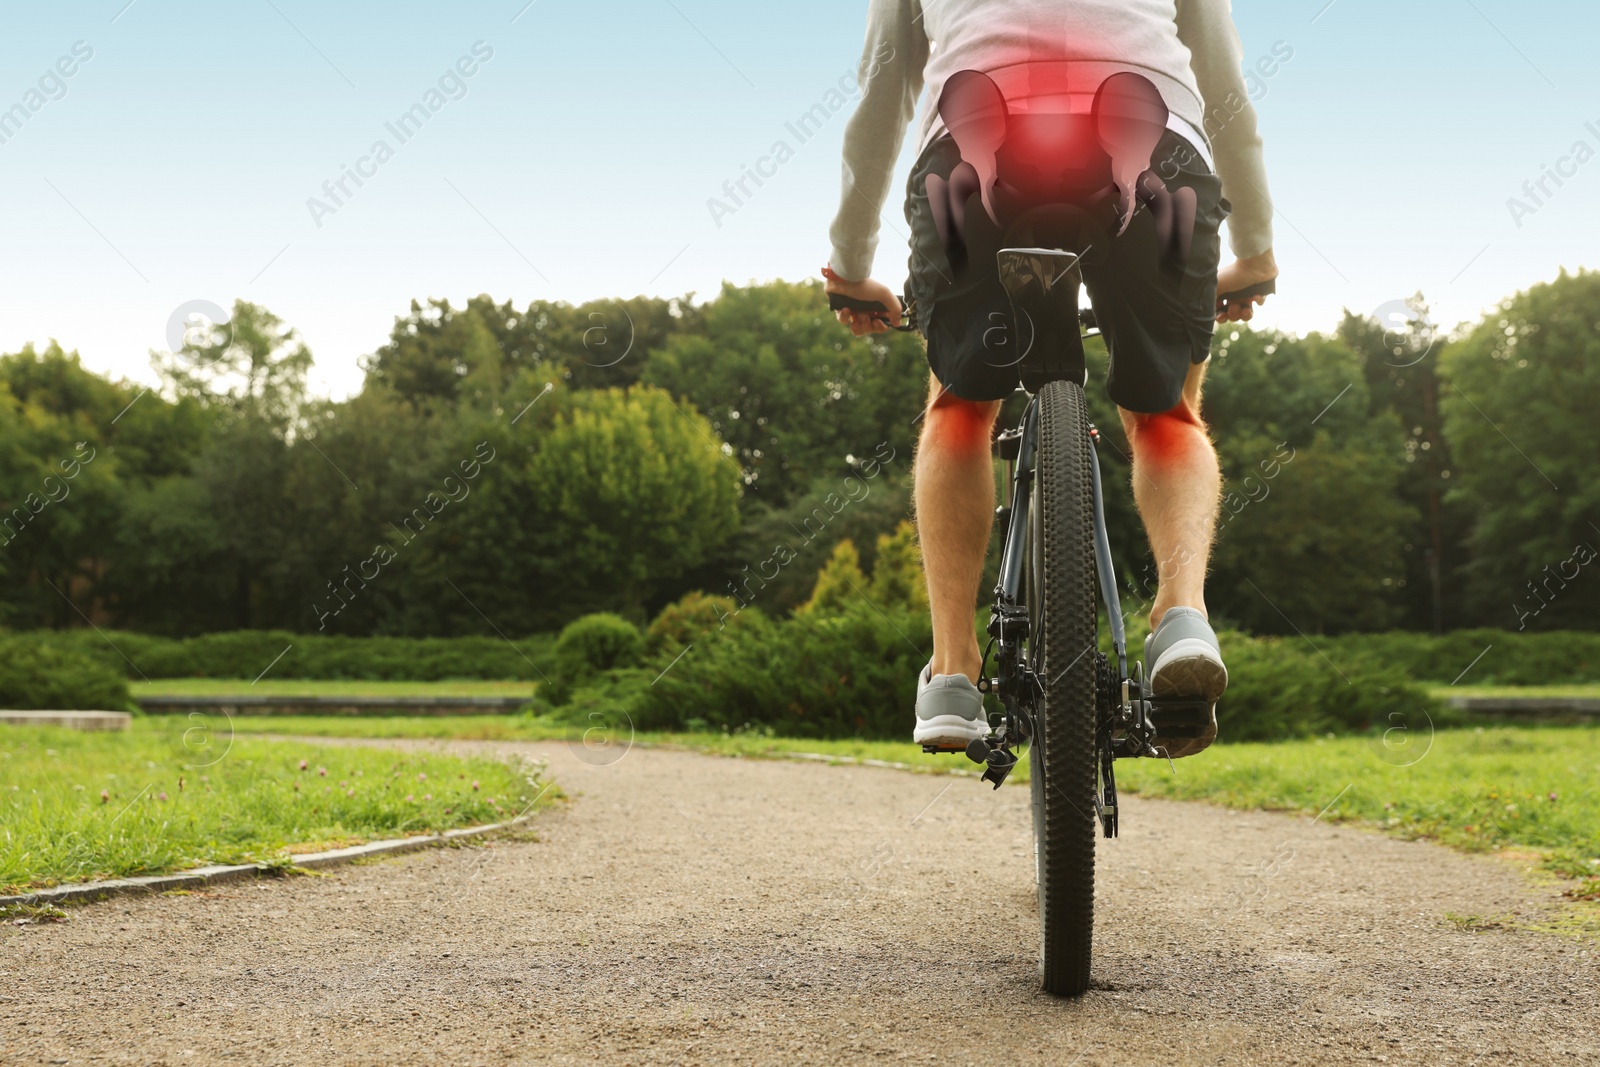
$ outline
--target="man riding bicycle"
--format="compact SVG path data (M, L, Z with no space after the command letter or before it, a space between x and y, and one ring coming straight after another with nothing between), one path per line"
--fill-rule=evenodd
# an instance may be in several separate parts
M928 90L905 210L911 233L909 294L929 351L930 395L915 464L915 506L929 593L935 647L918 683L916 742L962 745L989 732L977 683L983 663L972 621L995 507L990 435L1002 401L1019 383L1015 359L997 358L994 342L1012 316L991 255L966 255L973 234L1004 227L1007 209L1056 198L1109 223L1082 253L1082 273L1112 360L1108 384L1132 446L1134 494L1159 570L1144 661L1154 696L1207 701L1212 707L1209 728L1192 737L1155 740L1172 758L1198 753L1216 737L1214 706L1228 678L1205 608L1203 586L1220 493L1220 467L1198 410L1213 322L1249 320L1277 276L1260 137L1241 69L1241 48L1228 0L941 0L870 0L858 109L845 129L842 203L831 229L827 292L884 306L887 313L840 309L837 317L859 337L900 323L901 302L888 287L870 278L880 215L904 135L924 85ZM1226 217L1235 262L1219 270L1220 226ZM1087 174L1083 190L1111 182L1097 197L1074 192L1074 174ZM1121 130L1137 141L1147 127L1149 141L1128 151Z

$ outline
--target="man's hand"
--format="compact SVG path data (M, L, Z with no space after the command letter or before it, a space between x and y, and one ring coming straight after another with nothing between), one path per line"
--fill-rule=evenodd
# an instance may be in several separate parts
M1266 296L1259 295L1243 300L1229 303L1225 306L1221 298L1224 294L1241 291L1259 283L1277 278L1279 272L1271 249L1257 256L1238 260L1218 271L1216 322L1228 322L1247 321L1252 318L1255 306L1264 303Z
M852 298L881 303L889 310L885 313L854 312L848 309L842 309L835 313L838 321L847 326L856 337L887 332L892 325L899 325L901 320L901 305L899 299L886 285L871 279L853 281L842 278L825 266L822 272L825 279L825 292L845 295Z

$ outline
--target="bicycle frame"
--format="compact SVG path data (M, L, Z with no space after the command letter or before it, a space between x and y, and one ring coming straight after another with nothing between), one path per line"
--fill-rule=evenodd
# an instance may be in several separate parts
M1053 382L1087 385L1083 339L1098 335L1092 313L1078 309L1079 253L1059 247L1010 247L998 252L998 272L1019 320L1026 317L1034 327L1029 344L1017 363L1021 387L1031 395L1019 426L997 435L994 452L1006 462L1006 498L996 514L1004 529L999 577L987 630L990 638L979 688L998 697L1006 713L990 739L969 742L965 754L985 767L982 777L998 788L1019 760L1014 746L1035 736L1034 726L1050 684L1031 659L1029 590L1023 587L1039 436L1039 394ZM1108 619L1114 659L1095 649L1096 729L1099 783L1094 802L1105 837L1116 837L1118 812L1113 765L1116 758L1167 756L1153 746L1152 707L1195 707L1193 700L1153 700L1147 692L1142 663L1129 672L1125 630L1106 521L1098 454L1098 429L1089 424L1093 535L1097 582ZM1020 220L1030 225L1081 226L1084 215L1070 208L1035 209ZM995 657L995 674L987 672L991 652Z
M996 694L1006 711L992 741L977 741L968 746L968 757L987 765L982 777L998 789L1018 760L1014 745L1032 738L1040 704L1049 684L1031 661L1028 640L1033 620L1023 585L1038 438L1038 400L1031 396L1019 426L998 435L994 451L1006 462L1005 499L997 513L1004 529L999 574L987 630L990 636L985 665L993 653L996 667L992 677L986 669L979 689ZM1090 425L1090 458L1093 494L1093 531L1098 581L1111 632L1114 660L1096 649L1097 742L1101 783L1095 804L1105 837L1117 836L1117 803L1113 763L1116 758L1165 756L1150 743L1156 732L1149 713L1156 702L1146 696L1142 663L1129 674L1124 626L1106 522L1098 455L1098 430Z
M1006 714L992 741L969 744L967 756L987 765L982 776L998 789L1018 760L1013 746L1033 736L1041 698L1050 684L1030 661L1027 639L1032 624L1023 579L1038 440L1038 395L1029 399L1018 428L1001 433L994 450L1006 463L1006 499L999 512L1005 532L1000 551L1000 571L989 616L989 646L984 653L984 665L994 653L995 673L985 672L979 687L999 697ZM1106 512L1099 473L1098 430L1090 427L1090 469L1094 492L1094 554L1116 662L1094 648L1101 788L1095 804L1105 837L1117 836L1117 787L1112 762L1118 758L1163 755L1149 745L1155 734L1140 664L1130 677L1122 610L1106 526Z

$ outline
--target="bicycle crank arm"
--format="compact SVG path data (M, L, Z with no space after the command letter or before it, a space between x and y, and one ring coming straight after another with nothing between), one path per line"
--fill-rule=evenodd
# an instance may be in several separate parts
M995 790L1001 786L1018 761L1016 753L1011 750L1009 744L1002 741L998 746L992 746L986 741L979 739L973 739L966 748L966 754L973 762L983 764L986 768L981 776L982 780L992 782Z

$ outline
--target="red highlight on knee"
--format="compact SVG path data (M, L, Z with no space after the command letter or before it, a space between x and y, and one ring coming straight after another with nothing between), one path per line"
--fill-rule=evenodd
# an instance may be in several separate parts
M990 446L992 427L999 405L995 402L976 402L966 400L945 392L933 401L929 408L926 421L925 441L941 448L963 452L987 452Z
M1187 402L1181 402L1172 409L1158 414L1137 416L1131 425L1130 442L1134 449L1136 462L1149 462L1164 465L1185 459L1196 450L1208 447L1209 442L1197 414Z

